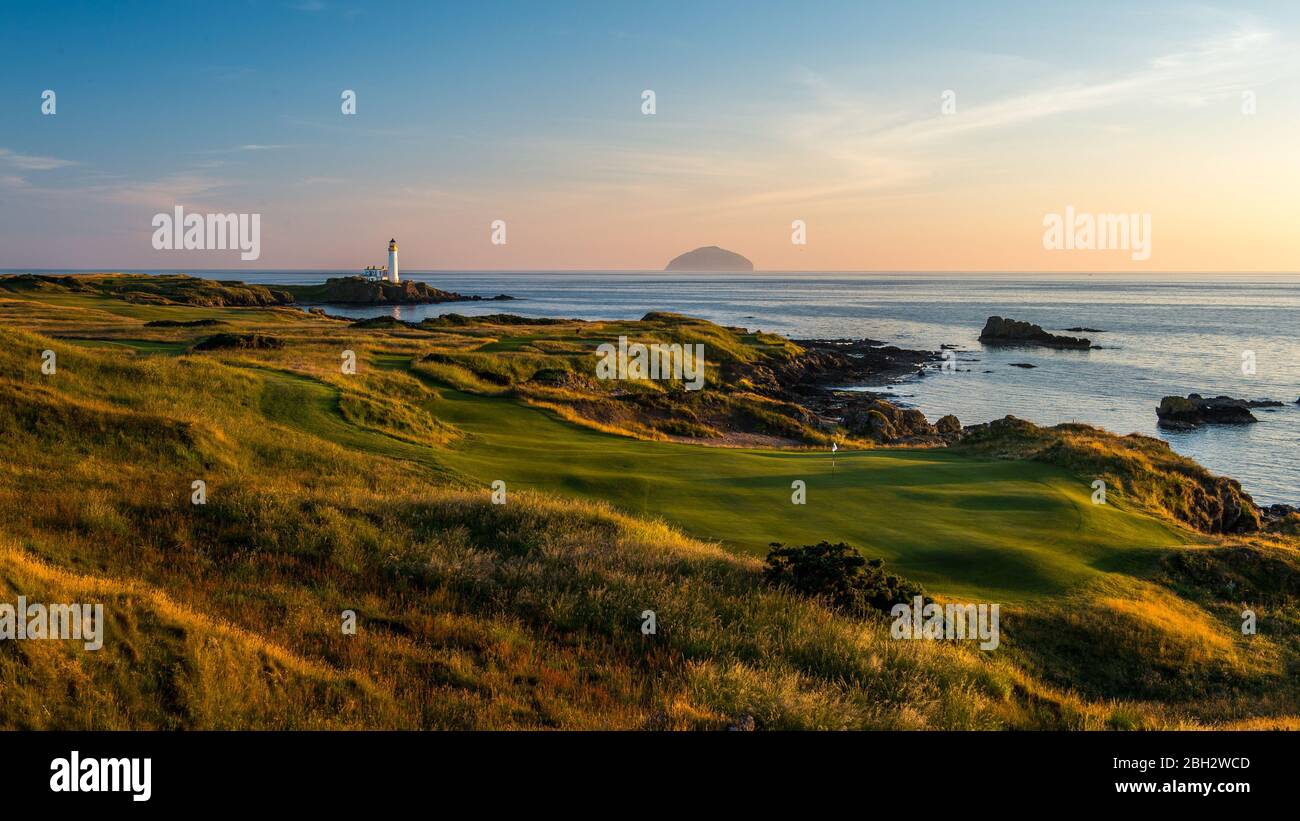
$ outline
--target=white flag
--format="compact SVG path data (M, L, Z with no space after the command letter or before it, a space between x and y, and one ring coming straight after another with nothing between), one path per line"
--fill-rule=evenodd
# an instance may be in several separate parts
M837 443L833 441L832 444L832 452L836 452L838 449Z

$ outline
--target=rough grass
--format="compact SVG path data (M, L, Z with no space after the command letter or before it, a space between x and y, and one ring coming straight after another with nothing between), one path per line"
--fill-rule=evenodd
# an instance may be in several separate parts
M1137 505L1199 530L1214 533L1258 530L1261 522L1257 508L1235 480L1214 476L1195 461L1177 454L1166 442L1138 434L1119 437L1088 425L1064 424L1045 429L1010 417L992 423L966 439L963 450L1019 459L1029 459L1060 465L1079 475L1105 480L1109 497L1113 493Z
M1103 511L1088 503L1089 483L1059 466L929 451L841 452L833 485L821 454L716 449L607 436L519 404L517 395L473 395L404 364L463 344L434 334L381 336L309 316L211 308L241 332L278 328L285 350L182 353L202 328L153 328L175 350L67 341L0 327L0 429L6 445L0 477L0 601L103 601L109 620L105 648L93 654L70 642L0 642L0 727L300 727L721 729L751 716L758 728L989 728L1282 727L1296 724L1298 647L1295 540L1281 535L1240 537L1227 544L1201 537L1140 514L1166 515L1128 487ZM967 644L892 641L885 621L847 617L763 582L748 540L799 542L845 538L946 597L1003 595L1004 649L986 654ZM93 300L71 308L118 340L140 333L143 322L168 317L154 306L100 309ZM437 442L387 429L378 408L427 416L455 435ZM802 520L787 509L790 479L813 478ZM5 313L49 330L51 307ZM508 476L508 504L489 503L488 480ZM339 374L339 351L358 351L359 379ZM1258 610L1260 634L1240 635L1242 606ZM58 375L40 374L40 351L58 353ZM194 479L208 481L207 505L189 504ZM351 420L342 404L349 393L368 406ZM341 633L341 613L358 613L357 635ZM640 632L645 609L656 612L657 634ZM176 319L203 319L190 308L168 308Z

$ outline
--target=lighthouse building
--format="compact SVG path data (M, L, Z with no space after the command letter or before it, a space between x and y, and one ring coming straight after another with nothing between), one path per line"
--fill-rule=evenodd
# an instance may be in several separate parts
M398 256L397 244L395 239L390 239L388 247L388 264L384 266L367 266L361 274L368 280L375 281L387 281L395 284L399 283Z

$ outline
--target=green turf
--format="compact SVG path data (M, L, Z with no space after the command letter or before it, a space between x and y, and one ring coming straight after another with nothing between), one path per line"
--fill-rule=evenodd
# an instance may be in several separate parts
M133 349L143 353L151 353L179 355L188 351L190 347L189 343L177 342L164 342L149 340L118 339L114 340L76 338L72 337L59 337L60 341L84 347L123 347Z
M353 449L380 453L418 465L415 481L455 479L485 489L498 478L512 491L532 489L609 502L628 512L668 520L694 536L720 541L732 549L763 556L773 540L792 544L844 540L940 593L991 601L1013 602L1062 593L1105 572L1142 570L1165 550L1193 538L1149 517L1123 510L1122 504L1092 505L1089 482L1056 467L1034 462L986 459L948 450L880 450L838 453L833 474L829 453L732 449L636 440L587 429L503 397L478 396L437 384L442 399L431 404L433 414L467 434L449 447L423 447L348 423L339 411L336 387L275 370L256 370L264 382L262 411L268 418ZM146 306L80 295L42 295L43 301L142 319L226 319L238 322L248 315L245 309ZM177 353L180 344L122 340L142 353ZM408 369L409 357L380 355L377 366ZM793 505L791 482L806 482L807 504ZM296 321L292 314L258 310L258 321ZM532 340L522 335L494 344L511 348Z
M1151 561L1154 548L1176 547L1187 539L1158 521L1111 506L1092 505L1088 483L1056 467L1031 462L977 458L943 450L880 450L837 453L833 473L830 453L735 449L635 440L583 428L507 399L466 394L440 384L436 415L468 435L448 448L423 448L350 426L338 415L331 386L283 374L271 375L263 410L272 418L348 446L427 463L440 472L487 487L497 478L511 491L533 489L610 502L631 513L668 520L695 536L721 541L731 548L763 556L769 542L808 543L823 539L848 541L935 591L989 601L1014 602L1059 593L1108 571L1131 569ZM807 504L791 503L793 481L806 482Z

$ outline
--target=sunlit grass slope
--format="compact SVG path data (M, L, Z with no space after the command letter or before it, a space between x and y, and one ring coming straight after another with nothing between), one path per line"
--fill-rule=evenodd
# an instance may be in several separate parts
M1096 574L1151 559L1150 549L1182 545L1188 537L1155 520L1113 505L1093 505L1089 483L1049 465L972 457L936 450L838 452L833 463L830 452L760 451L632 440L570 425L542 411L520 406L504 398L474 396L443 388L438 416L466 433L465 439L437 455L438 461L486 485L499 478L507 485L608 501L627 511L676 523L692 535L716 540L754 555L764 555L770 542L809 543L824 539L849 541L940 592L1003 601L1060 592ZM805 482L806 504L794 504L792 482Z
M1229 539L1196 534L1118 494L1105 506L1091 505L1088 478L1048 464L943 450L840 451L833 472L827 452L713 448L608 434L520 403L498 387L469 394L417 366L429 351L513 345L507 333L351 329L346 323L279 309L172 308L87 297L76 307L23 298L0 301L0 598L104 601L109 624L104 650L91 654L70 643L0 642L1 727L412 727L722 728L751 715L759 728L908 728L1289 726L1299 713L1293 671L1300 663L1300 573L1293 540L1269 536ZM1004 603L1002 648L990 654L962 644L890 641L887 621L853 619L763 583L759 558L769 541L802 542L845 539L944 597ZM144 325L167 319L221 319L229 330L275 332L284 348L187 353L208 330ZM1259 635L1242 636L1240 612L1247 605L1260 615ZM189 504L194 479L207 481L207 505ZM490 504L488 485L506 481L508 504ZM641 634L641 612L656 611L659 633ZM57 375L39 372L44 349L58 354ZM339 372L344 349L358 353L357 374ZM807 482L807 505L790 504L794 480ZM340 632L343 610L358 614L357 635ZM64 309L93 324L67 322Z

